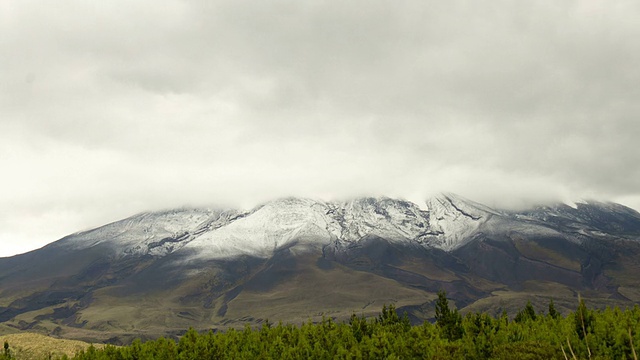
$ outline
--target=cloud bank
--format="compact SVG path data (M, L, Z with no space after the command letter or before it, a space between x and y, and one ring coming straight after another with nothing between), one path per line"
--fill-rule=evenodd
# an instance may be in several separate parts
M640 151L638 147L640 99L640 6L636 2L572 1L495 1L488 4L466 1L406 1L398 3L303 1L184 1L92 2L63 0L52 3L10 0L0 3L0 165L3 174L0 191L0 257L32 249L76 231L114 221L140 211L181 206L249 206L281 196L302 196L332 200L364 195L388 195L419 201L439 191L450 191L497 207L520 207L539 202L588 198L617 201L640 210Z

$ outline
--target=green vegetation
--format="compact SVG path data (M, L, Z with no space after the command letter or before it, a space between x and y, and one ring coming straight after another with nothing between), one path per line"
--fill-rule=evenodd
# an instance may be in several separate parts
M563 316L556 311L551 300L547 313L537 313L529 302L512 321L505 314L495 317L482 313L470 313L463 316L449 306L445 292L440 292L436 301L436 323L411 326L407 315L399 316L394 306L384 306L378 317L369 319L354 314L347 322L339 323L327 318L318 323L306 322L299 326L280 323L276 325L266 321L258 329L247 326L240 330L232 329L225 332L200 333L191 328L178 342L163 338L143 343L139 339L124 347L105 346L102 350L91 347L76 354L75 359L297 359L415 359L419 358L446 359L637 359L637 350L640 343L640 307L636 306L630 309L608 308L601 310L588 309L581 299L574 313ZM10 359L12 355L5 350L0 359Z
M451 310L448 304L445 291L440 291L438 294L438 300L436 301L435 312L436 326L440 329L440 333L446 340L453 341L462 338L463 334L462 318L457 309Z

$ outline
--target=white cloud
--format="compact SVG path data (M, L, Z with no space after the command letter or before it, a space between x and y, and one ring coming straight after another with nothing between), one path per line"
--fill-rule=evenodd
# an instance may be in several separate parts
M122 218L139 211L186 205L225 205L246 207L275 197L291 195L326 198L342 198L368 194L396 196L417 200L442 189L498 206L516 207L550 199L593 198L618 201L640 209L638 134L640 63L640 6L634 3L546 1L533 3L501 1L484 4L461 1L408 1L403 3L266 1L249 5L234 1L92 2L65 0L53 4L11 0L0 3L0 167L4 170L0 196L2 256L14 253L17 242L35 247L71 232Z

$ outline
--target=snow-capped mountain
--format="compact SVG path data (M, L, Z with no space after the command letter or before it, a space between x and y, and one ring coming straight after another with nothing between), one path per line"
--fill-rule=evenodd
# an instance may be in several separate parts
M162 256L177 251L191 252L199 257L215 259L244 255L268 257L280 248L290 246L293 242L319 247L335 243L347 246L355 244L369 236L376 236L400 243L416 243L427 248L434 248L451 251L465 244L480 227L494 216L502 216L499 212L452 194L435 196L425 202L426 210L411 202L387 198L363 198L350 201L333 203L301 198L289 198L273 201L247 211L235 210L187 209L141 214L92 230L68 236L59 244L76 248L84 248L102 244L112 245L115 256L140 255Z
M203 328L258 323L264 318L303 321L326 312L337 317L348 317L353 311L377 313L379 304L394 302L419 322L433 315L426 310L437 291L444 288L459 307L469 306L498 311L515 299L553 295L557 305L571 307L578 293L586 294L602 305L640 303L640 283L636 280L640 267L640 213L619 204L584 201L573 205L552 204L521 211L494 209L453 194L440 194L420 204L384 197L331 202L299 198L288 198L271 201L251 209L200 209L188 208L139 214L95 229L73 234L36 251L0 260L0 323L22 329L37 327L61 334L78 334L93 339L102 331L120 339L127 333L165 334L192 326Z

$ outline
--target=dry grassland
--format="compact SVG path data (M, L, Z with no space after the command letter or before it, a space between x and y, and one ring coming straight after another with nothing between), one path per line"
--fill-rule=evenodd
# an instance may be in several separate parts
M16 333L14 334L0 335L0 344L4 344L5 341L9 343L12 353L17 360L28 360L53 359L63 356L63 355L72 356L77 352L87 348L91 345L83 341L59 339L35 333ZM95 347L100 348L105 345L100 344L96 344Z

